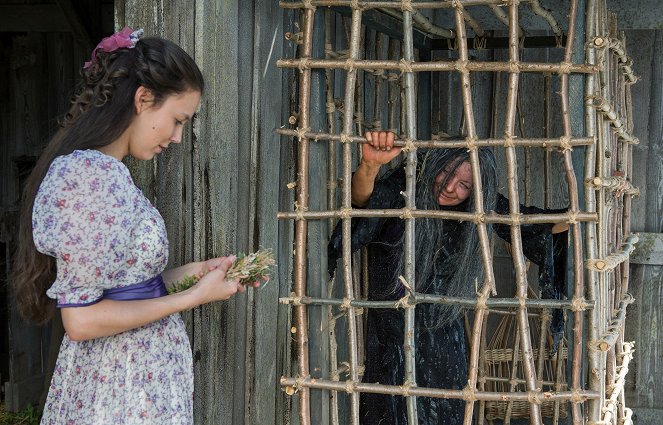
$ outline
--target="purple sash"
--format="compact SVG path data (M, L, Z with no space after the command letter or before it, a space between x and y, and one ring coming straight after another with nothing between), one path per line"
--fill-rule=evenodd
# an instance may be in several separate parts
M104 299L119 300L139 300L157 298L167 295L167 291L161 274L145 281L121 287L113 288L103 291L102 297L91 302L79 303L58 304L57 308L68 307L81 307L91 305L99 302Z
M162 276L160 274L152 278L142 282L121 287L104 290L102 299L123 300L141 300L161 297L167 295L167 293Z

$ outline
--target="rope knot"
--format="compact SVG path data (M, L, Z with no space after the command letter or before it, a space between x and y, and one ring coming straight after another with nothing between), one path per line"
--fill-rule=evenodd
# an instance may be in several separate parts
M578 213L576 212L571 212L567 214L569 215L568 222L570 224L576 224L579 222L577 221Z
M303 0L303 4L305 9L309 9L315 11L316 7L312 4L312 0Z
M402 11L407 11L411 13L414 13L414 9L412 6L412 1L410 0L401 0L401 7L400 7Z
M295 129L295 133L296 131L298 141L303 141L301 140L305 138L306 133L310 131L311 129L310 127L300 128L299 127Z
M573 149L571 143L571 137L569 136L563 136L561 137L560 138L560 148L562 152L572 151Z
M405 145L402 149L402 151L409 152L415 152L417 149L414 143L413 139L409 138L404 139Z
M297 296L296 293L292 292L290 295L291 303L293 306L299 306L303 305L301 296Z
M402 213L400 216L401 219L412 219L414 218L412 214L413 209L411 208L403 208Z
M411 73L413 72L412 68L411 63L407 61L403 58L401 58L401 59L399 62L401 73Z
M487 301L489 297L488 293L486 292L481 294L477 297L476 308L478 310L486 310L487 308Z
M397 309L401 308L405 310L406 309L414 306L414 304L410 304L409 301L410 295L406 295L400 299L396 302L395 307Z
M355 60L353 59L347 59L345 63L344 68L347 72L350 72L354 71L355 67Z
M560 65L560 67L558 71L558 74L569 74L571 71L572 62L561 62Z
M529 391L528 394L528 402L531 404L535 404L539 405L542 404L542 400L539 396L540 393L537 391Z
M516 145L514 145L513 136L509 135L505 135L504 142L505 149L506 148L512 148Z
M510 61L509 64L509 72L512 73L520 73L520 69L519 62L517 61Z
M351 143L352 141L352 140L351 136L345 133L341 133L340 136L340 142L343 143Z
M409 391L413 386L416 387L416 385L412 385L414 384L408 380L406 380L403 385L399 386L402 391L404 396L410 396Z
M351 208L341 208L338 213L339 217L339 218L344 219L350 218L351 217L350 212L351 214L352 210Z
M355 392L355 383L354 381L348 380L349 381L345 381L345 389L346 393L351 394Z
M304 72L305 70L310 69L310 59L305 57L303 58L301 58L298 65L298 68L300 72Z
M572 311L576 312L577 311L584 311L589 305L585 300L583 297L574 297L572 301L571 306Z
M304 215L305 214L303 213L308 211L308 207L300 206L296 201L295 203L295 208L296 216L295 220L300 221L305 219Z
M478 145L478 138L475 136L471 136L473 137L468 136L465 140L468 151L472 151L477 149Z
M455 63L455 67L457 71L463 74L465 74L469 73L467 66L469 62L470 61L465 61L458 59Z
M570 400L570 401L575 404L581 403L585 400L584 399L577 388L572 390L572 394Z
M476 392L475 389L471 388L469 386L465 386L462 391L463 397L462 397L465 401L472 402L476 401L477 400L476 396Z
M340 306L341 309L349 309L351 306L351 299L346 297L347 298L343 298L343 301L341 305Z
M334 102L333 101L331 102L327 102L326 105L326 113L334 113L336 110L336 106Z

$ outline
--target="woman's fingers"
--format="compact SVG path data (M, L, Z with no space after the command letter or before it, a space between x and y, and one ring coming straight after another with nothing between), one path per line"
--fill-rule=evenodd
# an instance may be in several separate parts
M388 151L392 149L394 144L395 136L393 132L389 131L372 131L365 133L365 137L369 145L375 149L381 151Z

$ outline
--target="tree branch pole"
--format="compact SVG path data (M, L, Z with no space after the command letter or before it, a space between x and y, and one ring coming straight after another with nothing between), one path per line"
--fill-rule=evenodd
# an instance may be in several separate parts
M354 292L351 265L351 219L346 217L342 221L343 239L342 243L343 261L343 272L346 298L354 299ZM350 136L353 132L354 104L355 86L357 75L357 69L348 71L346 78L344 103L343 126L342 134ZM347 309L347 330L350 373L350 379L354 381L358 380L357 357L356 316L354 307L350 306ZM349 208L351 204L352 147L353 146L345 142L342 147L343 159L343 173L342 208ZM361 30L361 10L353 8L350 43L350 60L358 59L359 55ZM357 393L351 394L350 417L352 425L359 425L359 397Z

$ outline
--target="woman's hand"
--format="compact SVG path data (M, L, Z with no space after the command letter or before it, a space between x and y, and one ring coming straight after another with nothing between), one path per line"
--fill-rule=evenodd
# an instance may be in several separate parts
M368 143L364 143L362 147L362 160L357 169L353 175L351 187L352 193L352 201L353 205L362 207L366 205L373 191L375 180L379 172L382 165L386 164L392 160L401 152L402 148L393 146L394 142L394 133L390 131L375 131L364 133Z
M234 255L227 257L219 257L202 262L203 267L207 269L202 269L203 274L197 284L186 291L191 291L192 295L195 295L200 304L223 300L227 299L239 292L245 292L245 286L240 284L238 279L227 280L225 277L228 270L236 258Z
M362 147L362 162L365 162L368 166L378 167L388 163L398 155L399 155L402 149L401 147L394 147L394 142L395 136L393 132L389 131L374 131L370 132L366 132L365 137L368 143L364 143Z

